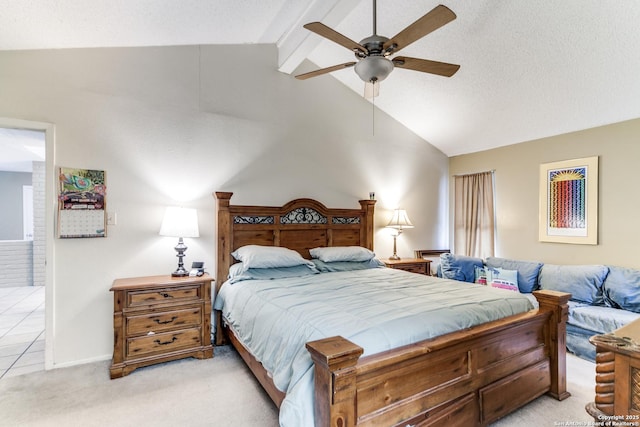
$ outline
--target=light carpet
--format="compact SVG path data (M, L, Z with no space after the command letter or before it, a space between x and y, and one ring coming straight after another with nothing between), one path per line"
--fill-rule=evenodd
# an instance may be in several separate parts
M0 380L0 426L184 426L255 426L274 427L278 425L278 411L234 350L228 347L215 347L215 358L203 360L186 359L138 369L126 377L109 380L108 361L21 375ZM567 421L573 423L563 425L588 425L593 422L584 409L586 404L593 400L595 371L594 364L569 355L567 373L568 389L573 395L561 403L545 395L498 422L493 426L556 426Z

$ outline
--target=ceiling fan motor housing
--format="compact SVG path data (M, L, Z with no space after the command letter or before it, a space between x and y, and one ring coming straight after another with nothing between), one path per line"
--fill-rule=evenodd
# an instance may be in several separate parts
M393 62L381 55L371 55L362 59L357 63L355 65L355 71L364 82L379 82L385 79L390 74L394 67Z
M394 67L392 61L386 58L387 53L383 52L383 46L389 39L383 36L373 35L362 40L359 44L367 48L368 54L365 54L359 51L355 51L356 57L360 59L355 66L355 70L359 77L365 82L379 82L383 80L390 74Z

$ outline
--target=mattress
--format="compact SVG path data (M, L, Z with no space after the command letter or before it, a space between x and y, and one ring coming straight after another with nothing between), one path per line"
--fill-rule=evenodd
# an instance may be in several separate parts
M313 363L305 347L305 342L338 335L345 337L363 348L365 356L524 312L534 308L525 296L515 292L384 268L375 268L366 270L326 273L274 280L251 280L223 284L213 306L222 312L224 320L247 349L261 362L272 378L275 386L287 394L280 408L280 425L284 427L313 426Z

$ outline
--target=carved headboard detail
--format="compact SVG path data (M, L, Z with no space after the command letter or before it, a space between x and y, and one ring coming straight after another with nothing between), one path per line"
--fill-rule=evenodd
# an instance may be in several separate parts
M227 277L229 268L234 262L231 252L242 246L251 244L271 246L281 246L298 251L304 258L310 258L309 249L322 246L362 246L373 250L374 208L376 200L360 200L360 209L342 209L328 208L316 200L305 198L293 200L280 207L266 206L243 206L230 204L232 192L215 192L217 207L217 251L216 292Z

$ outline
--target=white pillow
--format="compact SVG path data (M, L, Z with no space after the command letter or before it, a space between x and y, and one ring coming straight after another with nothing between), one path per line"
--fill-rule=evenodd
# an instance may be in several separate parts
M368 261L375 257L375 253L366 248L358 246L338 246L334 247L321 247L310 249L311 258L316 258L324 262L329 262L346 261L357 262Z
M250 268L266 268L289 267L300 265L307 265L314 268L313 262L304 259L298 252L287 248L271 246L248 245L239 248L230 254L237 260L243 263L243 268L245 271Z

